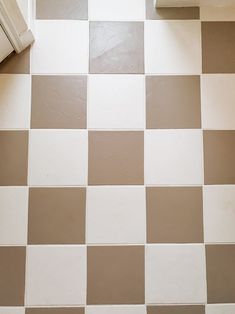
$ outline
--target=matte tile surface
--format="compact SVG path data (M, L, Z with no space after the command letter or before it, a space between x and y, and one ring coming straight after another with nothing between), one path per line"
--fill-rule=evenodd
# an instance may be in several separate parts
M204 166L205 180L205 184L235 184L235 166L234 162L235 158L235 131L204 131Z
M233 304L219 304L213 305L211 304L206 306L206 314L230 314L234 312L235 310L235 305Z
M25 310L24 307L0 307L0 314L25 314Z
M0 145L1 149L0 160L0 174L1 172L0 181L0 185L3 186L11 186L9 185L16 186L27 185L28 158L28 131L0 131Z
M30 70L30 48L28 48L25 50L19 54L18 54L14 52L6 59L0 64L0 73L17 74L29 74Z
M144 22L90 22L90 73L111 73L122 74L120 73L133 74L144 73Z
M147 76L146 83L146 121L148 129L167 129L200 128L201 126L200 88L200 76Z
M29 308L27 309L26 310L26 314L84 314L84 308Z
M89 185L118 185L131 184L135 185L137 184L142 185L144 180L144 132L89 132Z
M64 20L68 20L87 19L88 17L88 0L36 0L36 18L39 19L60 20L60 19Z
M184 187L163 187L157 188L151 187L153 188L147 188L147 235L149 243L195 243L203 242L203 215L202 192L202 188Z
M82 188L31 188L29 195L29 219L28 224L29 228L28 233L28 240L29 244L77 244L85 242L85 217L86 195L86 191Z
M0 279L1 277L0 284L0 306L19 306L24 305L25 271L25 251L26 253L25 247L0 247Z
M129 305L127 306L88 306L86 309L86 314L146 314L146 311L145 306L140 305L136 305L132 306L133 305Z
M75 129L75 128L79 129L86 128L87 95L87 80L86 76L53 76L32 76L32 102L31 123L31 127L38 129L40 128L45 129L49 128L56 129Z
M144 304L144 247L140 246L112 247L88 247L88 255L87 300L88 304Z
M207 277L207 287L208 303L235 303L235 293L234 295L235 287L235 274L234 270L235 258L235 245L207 245L206 248Z
M149 306L147 310L147 314L205 314L205 307L202 305L172 305L170 306Z

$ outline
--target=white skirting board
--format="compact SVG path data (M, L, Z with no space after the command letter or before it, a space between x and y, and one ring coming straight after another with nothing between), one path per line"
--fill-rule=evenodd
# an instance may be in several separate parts
M34 39L32 32L28 28L28 26L23 16L16 0L0 0L0 27L1 25L0 32L0 62L8 55L14 50L18 53L22 51L32 43Z
M186 7L205 6L218 6L222 7L227 6L235 6L235 0L154 0L154 3L155 7Z

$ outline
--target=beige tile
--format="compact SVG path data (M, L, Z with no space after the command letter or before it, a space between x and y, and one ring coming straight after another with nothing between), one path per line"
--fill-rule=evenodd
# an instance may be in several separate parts
M29 208L28 231L28 244L77 244L85 242L85 214L86 192L84 188L31 188L29 195Z
M207 287L208 303L235 303L235 293L234 295L235 287L235 274L234 270L235 260L235 245L207 245L206 248L207 275Z
M30 72L30 48L28 48L22 52L19 54L18 54L14 52L6 59L0 64L0 73L15 74L29 74Z
M235 166L234 162L235 158L235 131L204 131L204 166L205 180L205 184L235 184Z
M196 243L203 242L203 217L202 194L202 189L198 187L164 187L156 188L147 188L147 235L149 243Z
M90 73L111 73L122 74L120 73L139 74L144 73L144 22L90 22Z
M52 20L61 20L59 19L68 20L76 20L78 19L83 20L88 18L88 0L37 0L36 5L36 17L37 19Z
M0 185L7 186L12 185L19 186L23 185L27 185L27 179L28 157L28 131L0 131L0 145L1 149L0 160Z
M149 306L147 309L147 314L205 314L205 306L201 305L172 305L170 306Z
M140 131L120 132L116 131L110 132L99 131L101 132L90 131L89 134L89 169L88 180L90 185L119 185L125 184L142 185L144 182L144 133Z
M73 129L74 128L86 128L87 93L87 76L33 76L32 81L32 102L31 125L32 128L41 128L45 129L50 128L54 129L65 128Z
M105 246L107 247L88 247L88 256L87 299L87 304L144 304L144 246L115 246L111 247Z
M25 279L25 256L26 252L25 247L0 247L0 279L1 277L0 284L0 306L19 306L24 305Z
M66 308L30 308L26 309L26 314L84 314L84 308L72 308L68 307Z
M203 73L235 73L235 42L234 38L235 28L235 22L202 22L202 53L203 69Z
M146 81L146 118L147 128L151 129L152 128L168 129L199 128L201 127L200 90L200 76L147 76Z

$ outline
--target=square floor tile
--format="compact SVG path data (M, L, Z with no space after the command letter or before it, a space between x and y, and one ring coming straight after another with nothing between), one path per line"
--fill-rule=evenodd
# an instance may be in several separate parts
M89 187L87 194L87 243L98 243L102 244L111 243L137 243L135 244L145 243L146 225L145 187L132 187L126 186L124 187Z
M89 119L88 123L88 127L92 129L143 129L145 125L144 117L145 95L145 80L144 76L132 75L91 75L89 78L89 111L88 115Z
M192 129L201 127L201 115L200 92L200 76L147 76L146 81L146 123L148 129L181 129L188 128Z
M0 247L0 279L1 277L0 286L0 306L20 306L24 305L25 281L25 251L26 253L25 247Z
M146 249L146 302L151 304L154 303L181 303L185 304L190 303L206 303L206 274L204 245L194 245L148 245Z
M145 179L147 184L170 184L174 185L193 184L202 184L203 178L203 171L202 132L199 130L155 130L153 131L146 131L145 136Z
M235 243L235 227L234 229L235 213L234 209L235 207L235 186L231 186L205 186L203 190L204 214L204 226L205 242L209 243L218 242L227 243L231 242Z
M0 187L0 202L1 206L0 213L0 220L1 224L0 233L0 245L27 245L27 234L28 200L28 189L25 187Z
M89 19L97 21L115 21L128 20L132 21L137 20L144 20L145 16L145 0L117 0L119 1L113 0L89 0Z
M48 20L46 19L53 20L83 20L88 18L88 0L36 0L36 18L39 19Z
M227 129L231 129L235 130L235 92L234 88L235 84L235 75L231 74L226 75L222 74L216 74L210 75L202 75L201 83L202 97L202 113L203 129L221 129L225 130Z
M143 185L144 181L144 132L104 132L98 131L100 132L89 132L89 185L95 185Z
M145 64L147 73L190 74L201 74L201 34L200 21L147 21L145 24Z
M172 305L170 306L149 306L147 310L147 314L205 314L205 306L201 305Z
M10 75L2 74L0 77L0 91L1 89L0 98L0 129L24 129L29 128L30 114L30 103L31 97L30 92L31 86L30 75Z
M30 47L29 47L19 54L18 54L15 52L13 52L10 56L0 63L0 73L17 74L29 74L30 72Z
M145 306L138 305L132 306L134 305L131 305L127 306L88 306L86 309L86 314L146 314L146 311Z
M12 185L16 186L27 185L28 160L28 131L0 131L0 145L1 149L0 160L0 174L1 172L0 181L0 186L8 186Z
M51 128L52 129L82 129L86 128L87 95L87 76L53 76L32 76L32 104L31 123L31 127L38 129L40 128L45 129Z
M211 304L206 306L206 314L230 314L235 313L235 305L227 304L219 304L213 305Z
M203 242L203 214L202 191L201 187L147 187L147 237L149 243L198 243Z
M235 22L202 22L202 67L203 73L235 73L235 35L234 37L235 29Z
M53 74L58 73L68 74L66 73L88 73L88 61L89 55L88 51L89 41L89 26L87 21L51 21L39 20L34 23L35 27L34 32L36 40L32 49L32 73L51 73Z
M133 74L144 73L144 22L90 22L90 73L100 73Z
M126 246L120 247L116 246L110 247L106 246L104 247L88 247L88 261L87 304L144 304L144 246Z
M208 303L235 303L235 293L234 295L235 287L235 274L234 270L235 260L235 245L206 245L206 253L207 275L207 287Z
M48 246L29 246L27 250L27 262L26 285L27 291L26 300L27 306L38 305L57 305L72 305L85 304L86 294L86 248L83 246L62 246L58 247Z
M26 309L26 313L24 314L83 314L85 313L84 308L73 308L69 307L63 308L57 308L59 307L54 308L50 307L52 308L30 308Z
M86 196L86 190L83 188L31 188L29 195L29 203L28 240L29 244L77 244L85 242L85 218Z
M0 307L0 314L25 314L25 309L22 307Z
M87 131L69 130L51 130L47 131L43 130L39 131L35 130L30 133L30 147L29 152L30 166L29 177L30 185L85 185L87 181L87 135Z
M205 184L235 184L235 166L234 162L235 158L235 131L204 131L204 166L205 180Z

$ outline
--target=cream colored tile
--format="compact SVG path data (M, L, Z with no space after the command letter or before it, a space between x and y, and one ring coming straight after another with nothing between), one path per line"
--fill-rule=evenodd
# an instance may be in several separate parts
M25 314L25 309L22 307L0 307L0 314Z
M78 130L32 130L30 135L29 156L29 179L30 185L85 185L87 181L88 146L87 132Z
M213 305L211 304L206 306L206 314L231 314L235 313L235 305L233 304L215 304Z
M86 296L86 248L82 246L29 246L27 252L26 290L26 303L28 306L39 305L78 305L85 304Z
M102 244L111 243L121 244L130 243L145 243L146 235L146 224L145 187L133 187L127 186L119 187L89 187L87 191L87 239L88 243L98 243Z
M89 112L88 115L89 119L88 124L89 128L94 129L143 129L145 122L144 114L145 100L145 78L141 75L91 75L89 78L89 97L88 95L89 103L88 107Z
M223 129L221 130L231 129L235 130L235 88L234 90L235 82L235 75L231 74L214 74L210 75L202 75L201 80L201 86L202 108L202 121L204 129Z
M200 17L202 21L235 21L235 7L221 6L202 6L200 9Z
M202 139L202 132L199 130L153 130L145 132L145 180L146 184L170 184L174 185L191 184L202 184L203 180L203 162Z
M146 249L146 303L150 304L155 303L186 303L184 304L193 303L205 303L207 299L206 292L206 274L204 245L148 245Z
M146 73L159 73L178 74L201 74L201 30L200 21L168 21L145 21L145 66Z
M140 305L130 305L126 306L88 306L86 309L86 314L146 314L146 310L145 306Z
M29 128L30 122L31 83L31 80L29 75L0 74L0 129L24 129Z

